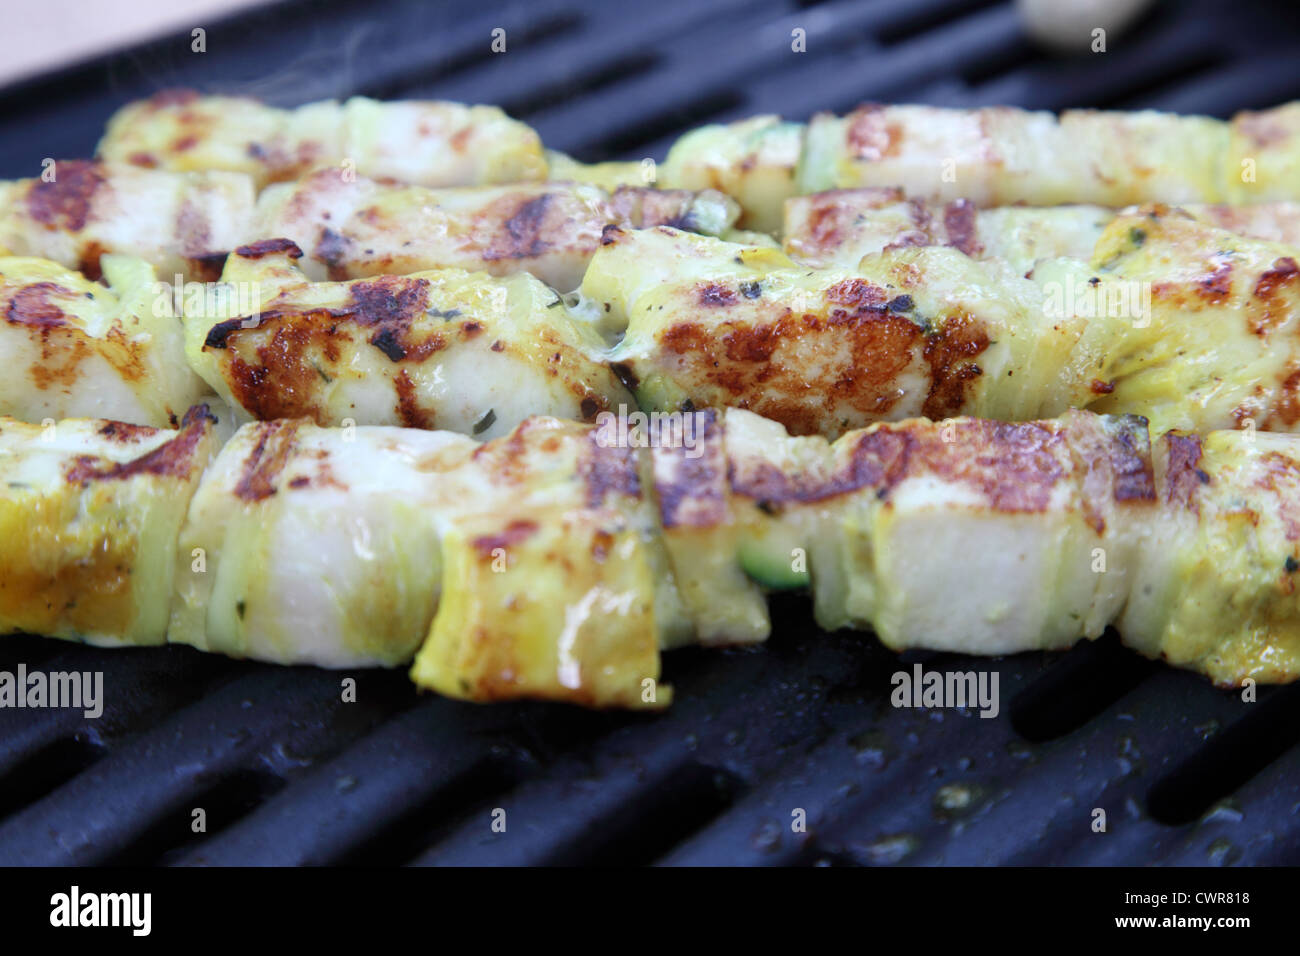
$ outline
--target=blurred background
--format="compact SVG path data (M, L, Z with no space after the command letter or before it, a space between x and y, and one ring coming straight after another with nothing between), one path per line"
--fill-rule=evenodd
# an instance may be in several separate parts
M661 155L683 127L764 111L801 119L819 109L845 110L864 100L911 101L962 106L1010 104L1032 107L1151 107L1225 115L1241 108L1266 106L1300 96L1300 23L1293 0L706 0L662 0L646 5L570 0L495 3L478 0L286 0L48 1L36 17L12 18L0 40L0 112L7 135L0 139L0 177L31 176L42 158L88 155L107 116L121 103L171 85L257 95L284 105L357 93L378 97L435 97L497 104L538 128L547 144L587 160ZM505 53L492 51L493 30L505 30ZM203 52L195 52L194 29L203 29ZM1092 31L1105 28L1103 53Z

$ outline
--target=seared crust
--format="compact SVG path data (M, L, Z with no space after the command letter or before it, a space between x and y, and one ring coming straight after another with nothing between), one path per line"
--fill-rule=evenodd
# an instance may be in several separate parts
M835 436L878 420L897 420L922 414L935 418L980 412L983 393L1019 384L986 379L989 352L998 339L1029 341L1035 330L1024 320L1013 335L1004 334L1008 323L1019 316L1016 298L978 297L969 277L942 274L946 264L938 259L918 265L900 259L879 265L867 277L837 270L808 271L770 250L721 243L664 229L610 232L583 286L592 299L612 299L614 314L628 322L628 334L610 357L626 381L635 382L643 407L659 409L718 406L743 408L784 424L794 434ZM921 293L931 301L930 311L917 305ZM666 278L676 267L687 274L681 278ZM1005 365L1007 345L993 366Z
M868 490L885 502L901 481L929 474L963 486L979 496L992 510L1011 512L1042 512L1056 486L1071 470L1065 430L1058 422L1005 423L967 418L937 423L909 422L881 424L845 436L835 443L837 466L831 474L789 474L763 463L731 461L731 490L745 497L772 505L791 503L808 504Z
M724 431L717 412L710 408L690 415L693 444L688 447L685 440L686 423L671 425L662 419L651 420L648 437L654 462L654 483L661 524L667 530L682 527L711 527L722 523L726 517L728 466L723 439ZM673 428L677 428L682 434L672 435Z
M1102 418L1072 413L1064 418L1075 468L1082 476L1082 505L1090 525L1100 534L1106 530L1108 520L1115 511L1114 505L1130 505L1138 503L1155 503L1157 499L1156 484L1147 421L1139 416L1109 416Z
M1212 482L1209 474L1199 467L1202 453L1201 439L1194 435L1181 435L1170 433L1162 438L1166 463L1164 482L1164 499L1169 505L1199 513L1198 497L1201 487Z
M65 471L65 478L70 484L85 485L94 482L124 481L142 475L177 479L188 482L204 464L197 455L197 450L208 438L217 420L206 405L192 407L185 415L180 431L163 444L135 459L125 462L109 461L93 456L78 455ZM132 443L153 437L159 430L146 427L107 422L98 433L119 443Z
M290 459L296 452L295 442L300 422L291 419L254 424L254 442L251 452L242 465L242 473L234 490L235 495L245 501L260 501L277 493L278 481Z
M829 313L797 312L782 304L768 306L745 302L744 292L718 282L703 283L694 291L699 306L719 312L705 321L682 319L663 329L657 336L666 358L684 378L698 383L694 396L698 402L741 407L786 424L796 434L819 434L850 409L867 420L888 414L900 398L898 380L919 361L922 330L907 317L891 313L884 305L885 290L877 290L882 301L843 305L828 289ZM817 353L826 356L823 384L810 391L806 369Z
M54 181L34 180L27 189L26 202L28 213L33 220L51 228L79 231L84 228L91 217L96 195L105 185L105 170L100 163L78 160L66 160L56 164L57 177Z

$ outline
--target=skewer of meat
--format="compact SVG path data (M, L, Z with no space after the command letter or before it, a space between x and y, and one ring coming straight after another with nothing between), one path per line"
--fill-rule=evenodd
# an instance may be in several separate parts
M624 335L608 357L645 410L738 406L774 419L800 434L836 435L874 421L966 415L1013 421L1056 416L1071 407L1146 415L1158 434L1170 428L1203 431L1234 427L1286 431L1300 424L1300 361L1293 332L1300 317L1300 270L1294 248L1235 235L1161 207L1120 214L1104 229L1091 260L1058 259L1039 262L1027 277L941 246L897 246L863 258L854 269L808 269L771 248L745 246L664 229L607 232L608 241L594 256L581 288L609 333Z
M277 184L263 191L258 204L259 238L287 237L304 250L303 269L312 279L345 279L447 268L481 271L500 276L524 270L565 293L577 287L607 225L635 228L665 225L719 237L728 233L740 213L734 201L717 191L694 192L623 185L607 193L597 186L577 183L548 183L442 189L382 183L360 177L345 177L336 169L322 169L293 184Z
M822 627L871 627L888 646L994 654L1065 647L1115 624L1128 645L1227 683L1294 680L1300 667L1295 576L1300 566L1300 436L1243 433L1169 434L1152 443L1140 418L1071 411L1057 419L1015 424L964 419L877 424L836 440L791 436L776 423L735 409L697 413L626 434L612 419L595 426L537 417L485 445L455 434L385 428L323 429L303 421L249 423L212 460L213 423L197 409L176 433L81 421L60 422L50 443L35 428L0 420L0 523L0 560L0 631L31 630L106 643L156 643L169 617L169 641L261 660L343 667L413 662L418 685L469 700L548 699L598 706L659 707L672 693L659 684L659 651L694 641L709 644L761 641L768 635L764 591L808 586ZM89 567L104 586L84 588Z
M527 274L498 277L452 269L315 284L293 264L301 251L286 239L255 243L230 256L222 282L183 302L189 363L207 385L247 418L309 417L320 425L383 424L450 429L492 438L534 413L588 420L629 400L626 383L645 411L737 405L771 417L798 433L834 435L875 421L966 414L1011 421L1054 416L1071 407L1145 414L1157 427L1203 431L1231 427L1290 431L1300 420L1300 361L1293 350L1298 268L1294 248L1230 233L1162 206L1118 213L1103 230L1091 260L1039 260L1025 277L998 258L978 261L952 247L893 243L850 268L807 269L771 247L743 245L666 228L603 228L577 298L562 296ZM124 362L91 376L78 358L87 338L111 357L114 341L146 354L173 355L176 325L155 292L144 308L144 273L135 280L130 322L157 330L143 338L100 322L106 295L69 274L53 325L41 319L54 290L34 260L14 260L19 266L3 280L17 365L35 377L69 364L57 389L15 388L0 410L27 419L101 413L149 424L164 425L207 390L176 359L155 361L142 379ZM123 388L164 400L160 408L114 402ZM1035 212L1003 209L1004 219Z
M782 233L784 251L796 261L818 267L854 268L863 257L897 246L949 245L974 258L1004 263L1012 273L1024 275L1040 260L1064 257L1089 260L1105 229L1120 212L1102 206L1068 205L1049 207L1010 206L980 209L965 199L943 204L904 199L901 189L851 189L826 192L786 200ZM1179 208L1200 222L1246 237L1300 248L1300 202L1271 202L1248 205L1184 205Z

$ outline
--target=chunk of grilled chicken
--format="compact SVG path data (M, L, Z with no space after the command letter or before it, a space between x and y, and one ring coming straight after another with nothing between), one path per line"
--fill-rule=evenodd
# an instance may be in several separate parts
M193 500L180 542L170 640L241 657L336 667L408 663L422 644L412 674L417 683L453 697L476 700L557 699L597 706L665 706L671 691L653 686L659 675L659 647L686 627L657 530L656 514L636 449L600 446L591 427L539 417L486 446L460 435L388 428L324 429L297 420L247 424L217 457ZM206 567L194 569L188 555L205 553Z
M1087 204L1120 207L1147 202L1186 203L1247 203L1300 199L1300 102L1264 111L1239 113L1230 122L1151 111L1127 112L1067 111L1059 115L1001 107L970 110L907 105L864 105L843 118L818 113L806 127L769 117L706 127L684 135L670 151L663 180L671 187L722 189L739 199L749 221L772 232L780 225L780 204L787 198L835 189L870 187L900 187L909 198L944 203L966 198L979 206Z
M42 426L0 416L0 602L0 633L26 632L105 645L163 644L167 629L178 537L190 497L218 446L213 420L205 406L187 412L180 430L164 430L100 420L70 419Z
M220 292L185 310L186 351L191 367L246 419L308 418L320 425L400 425L430 429L439 428L489 438L506 432L531 414L545 414L590 421L603 410L631 403L631 397L602 359L604 344L592 325L575 317L557 292L523 272L503 278L451 269L344 282L313 283L293 264L302 252L289 240L269 240L236 250L227 261Z
M1203 225L1183 215L1152 209L1117 218L1098 241L1091 266L1103 276L1116 276L1132 289L1150 290L1150 323L1130 323L1112 351L1103 355L1104 373L1098 378L1114 386L1089 405L1100 412L1134 411L1150 416L1156 435L1171 428L1205 432L1223 428L1274 431L1300 431L1300 274L1296 247L1254 240ZM1033 281L1045 287L1065 270L1036 268Z
M453 433L391 428L321 429L301 419L248 424L221 450L191 501L176 554L169 640L210 651L283 663L309 663L327 667L397 665L410 660L429 628L442 586L438 522L470 488L450 477L479 447L469 438Z
M416 684L456 698L481 701L538 698L602 707L663 708L671 701L671 688L659 685L661 647L680 645L689 637L690 627L658 528L653 483L643 451L604 440L599 430L569 422L530 418L509 435L481 447L467 470L475 490L445 521L442 545L444 599L410 673Z
M7 369L0 377L0 414L34 422L71 417L101 417L157 427L174 427L186 410L210 391L185 361L183 328L175 312L171 286L157 283L152 268L141 260L106 254L101 260L104 284L93 282L82 275L45 259L0 256L0 347Z
M718 192L661 191L636 187L618 187L611 195L592 185L553 183L438 189L379 182L324 168L295 183L271 186L258 198L259 234L263 237L288 237L307 253L300 265L312 279L345 279L455 267L499 276L525 270L564 292L576 288L607 224L639 228L663 224L720 236L733 225L739 213L734 200Z
M452 186L544 180L549 167L537 133L495 108L437 101L378 102L364 97L312 103L293 109L279 109L248 98L200 95L192 90L172 90L126 106L112 117L97 150L100 158L144 167L177 170L226 170L250 174L258 185L295 179L317 166L334 165L362 175L430 186Z
M1154 459L1159 506L1143 529L1144 536L1127 603L1117 623L1125 642L1147 656L1205 673L1219 685L1236 686L1248 679L1266 683L1288 682L1300 677L1300 589L1296 588L1300 559L1300 438L1294 435L1219 431L1203 436L1169 433L1154 444Z
M242 174L216 171L177 173L109 163L68 160L56 162L50 170L53 179L36 178L0 183L0 245L8 254L46 258L96 279L102 274L100 259L104 253L126 254L145 260L170 282L178 274L191 281L211 281L218 278L227 251L252 239L255 196L252 180Z
M1148 415L1160 431L1173 427L1202 431L1246 426L1290 431L1300 420L1293 327L1300 318L1297 266L1290 247L1245 238L1156 208L1117 216L1101 235L1093 263L1064 259L1042 261L1028 279L946 247L895 247L864 258L855 269L807 269L773 249L744 246L670 230L610 231L581 286L612 333L626 332L610 358L645 410L738 406L773 419L799 434L837 435L875 421L965 415L1012 421L1054 416L1073 406Z
M1025 274L1040 260L1062 257L1090 260L1097 241L1118 212L1101 206L1069 205L1050 207L1012 206L980 209L964 199L945 204L905 200L901 189L855 189L830 191L786 201L783 250L796 261L818 267L854 268L863 257L896 246L948 245L974 258L1005 263L1014 274ZM1300 247L1300 202L1277 202L1238 206L1189 204L1180 208L1201 222L1244 236Z

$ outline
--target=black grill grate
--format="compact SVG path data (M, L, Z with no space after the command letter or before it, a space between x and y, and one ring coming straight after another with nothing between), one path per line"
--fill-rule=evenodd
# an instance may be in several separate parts
M888 706L896 658L865 635L816 633L806 600L785 598L774 604L775 637L758 651L676 651L665 659L678 702L663 716L588 713L539 705L478 707L415 695L402 673L340 674L238 663L182 649L101 651L26 637L0 641L0 669L103 670L107 709L96 722L69 711L0 710L0 862L11 863L993 863L1282 863L1300 859L1300 689L1264 689L1255 704L1124 652L1112 636L1061 656L1025 655L993 663L951 656L924 657L928 669L997 669L1005 707L997 719ZM1222 115L1300 96L1299 37L1282 1L1165 3L1102 57L1062 61L1042 56L1021 37L1011 4L986 0L886 0L801 4L783 0L664 0L633 16L624 5L542 0L489 12L483 4L375 0L342 4L291 2L208 28L208 54L191 55L186 35L0 92L0 177L35 175L42 158L87 155L112 109L163 86L186 85L289 102L357 93L498 102L538 128L547 144L587 159L657 157L685 126L764 111L797 118L871 99L978 105L1160 107ZM341 702L341 677L357 677L358 703ZM507 54L489 53L490 30L507 29ZM1091 833L1092 807L1108 811L1108 833ZM809 53L790 52L792 28L806 29ZM192 808L207 811L207 833L191 833ZM791 832L793 810L807 812L808 833ZM506 834L490 829L494 809L506 810Z

